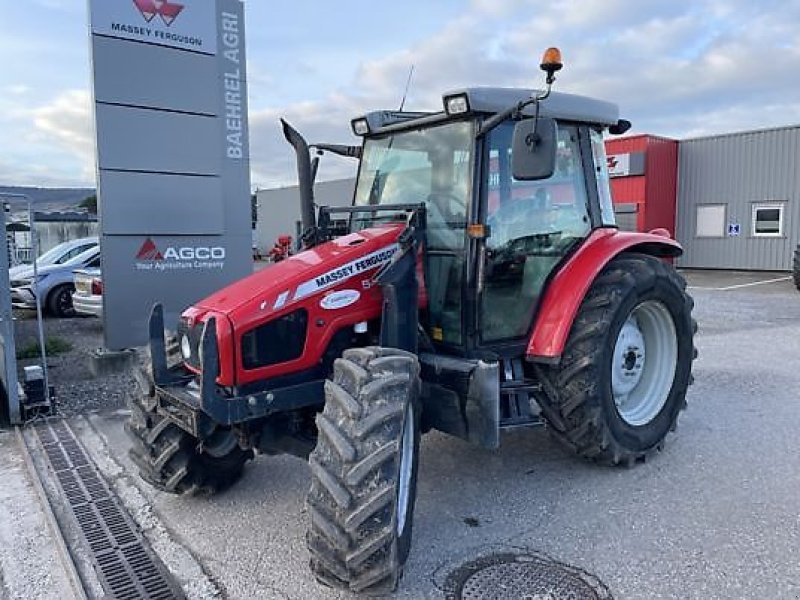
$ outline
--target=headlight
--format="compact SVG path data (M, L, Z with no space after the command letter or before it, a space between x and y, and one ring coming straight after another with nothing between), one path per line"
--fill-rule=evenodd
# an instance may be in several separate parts
M448 115L464 114L469 111L469 102L466 94L460 94L456 95L443 97L443 101L445 110Z
M369 133L369 124L366 118L359 118L351 121L351 124L353 132L356 136L361 136L365 135Z
M188 361L191 357L191 346L190 341L187 335L183 335L181 338L180 347L182 356L184 360Z

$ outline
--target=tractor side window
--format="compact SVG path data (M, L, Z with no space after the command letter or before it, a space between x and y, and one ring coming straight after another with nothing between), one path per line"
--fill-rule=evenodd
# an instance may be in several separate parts
M426 207L425 278L428 306L422 320L433 341L455 346L462 345L462 291L466 259L465 233L469 202L472 192L474 121L456 121L422 129L403 131L379 137L369 138L365 141L355 196L355 206L424 203ZM358 216L351 221L354 231L378 222L405 220L406 214L389 210L370 217Z
M611 194L607 160L604 140L601 132L593 129L590 132L591 143L601 212L601 220L603 224L612 226L616 225L614 209Z
M528 333L535 308L547 278L559 262L576 243L585 238L590 229L585 183L577 127L558 123L556 170L551 178L535 181L518 181L511 176L511 143L513 123L507 122L497 127L489 136L489 163L487 189L486 222L490 227L481 301L482 339L486 342L522 337Z

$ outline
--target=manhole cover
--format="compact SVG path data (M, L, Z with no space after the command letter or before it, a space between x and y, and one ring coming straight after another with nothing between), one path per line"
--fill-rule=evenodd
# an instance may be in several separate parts
M488 556L472 561L460 567L448 577L445 587L446 599L451 600L612 600L611 592L597 578L576 568L556 562L546 557L530 554L501 553Z

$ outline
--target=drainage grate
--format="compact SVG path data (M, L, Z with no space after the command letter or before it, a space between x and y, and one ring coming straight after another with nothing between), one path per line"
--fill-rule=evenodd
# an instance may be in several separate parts
M64 421L50 421L36 428L37 433L81 533L91 553L97 574L108 597L121 600L147 599L158 600L184 599L183 594L159 559L155 556L131 519L90 460L74 434Z
M576 568L559 563L543 556L532 554L500 553L480 558L462 566L448 576L444 589L447 600L609 600L613 597L607 587L595 577Z

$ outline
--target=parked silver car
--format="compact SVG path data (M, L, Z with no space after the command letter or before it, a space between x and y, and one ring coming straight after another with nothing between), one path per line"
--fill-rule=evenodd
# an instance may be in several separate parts
M54 264L62 264L72 258L93 247L98 246L100 240L95 236L65 241L55 246L41 255L36 261L38 268ZM9 268L9 276L10 280L15 280L22 274L28 272L33 267L29 264L22 264Z
M81 315L101 317L103 308L102 299L103 288L101 272L100 268L87 268L74 271L74 282L75 290L72 295L72 304L76 314Z
M73 271L77 269L100 266L100 250L98 245L93 245L79 253L59 261L41 264L41 258L49 258L47 254L43 255L37 263L38 279L34 280L33 265L28 265L23 269L16 267L10 270L12 307L24 309L35 309L37 295L41 300L42 308L55 316L61 317L73 314L72 300L73 282Z

